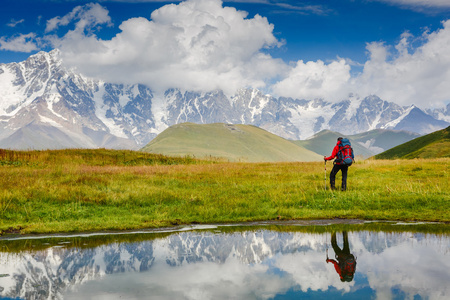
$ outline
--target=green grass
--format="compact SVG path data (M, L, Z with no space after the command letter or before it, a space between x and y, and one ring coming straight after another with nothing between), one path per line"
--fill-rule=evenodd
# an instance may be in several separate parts
M295 232L321 234L346 231L351 232L363 231L393 233L400 232L406 232L439 235L447 235L450 231L450 224L432 223L408 223L400 224L396 222L361 222L357 224L345 224L345 223L329 225L293 225L288 222L265 222L265 225L245 224L247 225L236 224L232 226L227 225L223 226L218 225L214 228L202 229L199 228L191 229L197 232L209 232L215 234L219 231L222 234L242 233L244 231L252 231L254 232L263 230L279 232L286 232L291 233ZM95 235L90 236L86 235L81 236L73 235L64 236L56 235L42 236L37 239L5 239L1 240L2 252L17 253L32 251L39 251L61 245L61 242L66 242L68 247L80 249L87 249L115 243L135 243L146 242L167 237L181 230L186 231L186 227L179 226L173 227L173 231L145 230L141 232L134 231L129 233L125 232L118 234L111 233Z
M191 158L173 158L132 151L99 150L72 150L20 152L0 151L0 231L5 232L36 233L118 230L161 227L179 224L240 222L247 221L342 218L356 218L368 220L413 220L450 222L450 193L448 189L450 159L386 160L368 160L359 162L350 167L347 192L324 191L324 162L294 163L229 163L195 160ZM332 166L328 163L328 174Z
M386 151L375 156L376 159L396 159L401 158L405 159L420 158L450 157L450 126L445 129L437 131L415 139Z

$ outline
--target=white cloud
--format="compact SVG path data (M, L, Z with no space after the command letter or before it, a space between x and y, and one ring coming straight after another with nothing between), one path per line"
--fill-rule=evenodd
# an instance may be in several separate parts
M33 32L28 34L20 34L9 39L7 39L4 37L0 37L0 50L3 50L19 52L24 52L28 53L39 49L36 43L36 36Z
M415 49L411 45L413 37L408 33L403 34L399 43L395 46L395 50L381 43L370 43L366 46L370 56L369 60L365 63L363 73L355 79L352 88L358 90L360 94L376 94L384 99L405 105L413 104L427 106L431 104L440 105L446 101L450 100L450 91L448 87L450 80L450 20L443 22L443 28L431 33L423 33L423 44Z
M224 7L221 0L190 0L176 4L168 4L153 12L150 18L133 18L125 21L119 26L120 32L109 40L101 40L94 33L97 28L111 25L111 19L107 9L98 4L92 3L76 7L67 15L47 20L47 36L40 38L33 33L18 35L9 39L0 37L0 50L28 52L37 50L47 42L60 49L65 63L88 76L100 78L109 82L146 84L158 93L170 88L200 91L223 90L230 95L243 86L272 90L274 95L303 99L323 98L330 101L344 100L350 92L358 94L362 97L373 94L402 105L439 106L450 100L450 50L450 20L442 23L442 28L433 32L424 32L422 36L415 37L407 31L400 37L397 45L390 46L380 42L367 43L368 60L362 65L357 66L362 72L352 76L355 63L348 59L340 58L330 62L300 60L290 65L267 54L265 49L283 44L273 34L274 26L265 18L258 15L248 19L247 13L231 7ZM56 35L64 29L68 32L61 37ZM435 5L444 2L434 1Z
M286 67L283 62L262 53L263 48L276 47L281 44L273 35L273 25L268 23L267 19L258 15L249 20L246 13L230 7L223 7L221 0L190 0L177 5L169 4L153 12L150 20L143 18L132 18L119 25L121 32L110 40L101 40L92 35L88 36L80 31L72 31L54 43L61 49L64 61L69 65L90 76L102 77L108 81L137 82L146 84L155 90L161 91L173 87L191 90L210 90L221 89L230 94L243 86L264 87L266 79L274 77Z
M297 3L294 3L294 1L267 0L229 0L226 2L250 3L255 3L269 5L276 7L277 11L272 11L279 13L294 13L306 15L314 14L319 15L326 15L332 11L323 5L315 5L310 4L298 3L299 1L296 1Z
M98 4L90 3L83 6L78 6L74 8L71 12L66 15L62 17L55 17L47 21L46 30L47 33L56 30L61 26L66 26L72 22L77 20L76 26L76 30L82 31L90 28L100 24L109 24L111 21L111 19L108 12L105 8Z
M13 28L15 27L19 24L23 23L25 20L23 19L19 20L11 19L10 23L9 23L6 25Z
M446 0L373 0L375 1L384 2L386 3L400 5L412 7L419 7L440 8L450 8L450 1Z
M328 100L342 100L343 97L349 94L346 85L350 78L350 65L343 59L326 64L320 60L316 62L310 61L305 63L301 60L297 62L296 66L291 69L287 77L277 83L273 87L274 94L295 98L311 99L318 98L324 98Z
M322 98L333 101L343 99L350 91L364 97L368 95L375 94L385 100L395 102L402 105L409 105L413 104L424 107L441 106L450 100L450 91L448 87L450 80L450 20L442 23L444 27L434 32L425 32L421 37L416 38L408 32L403 33L398 43L393 47L380 42L368 43L366 48L369 56L361 73L353 77L350 76L351 62L342 59L326 64L321 61L313 62L307 62L299 61L290 71L286 77L273 86L273 91L278 95L296 98ZM419 41L422 43L419 47L412 46Z

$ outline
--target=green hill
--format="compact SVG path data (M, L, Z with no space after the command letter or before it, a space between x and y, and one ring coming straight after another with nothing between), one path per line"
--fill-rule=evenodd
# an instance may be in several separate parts
M213 156L233 161L264 162L297 161L319 161L323 159L320 155L309 150L303 148L289 141L255 126L247 125L233 125L220 123L200 125L191 123L184 123L169 127L142 149L142 151L167 155L172 156L184 156L188 155L200 158Z
M308 140L295 141L296 144L317 153L329 156L336 142L337 136L348 137L351 142L356 156L359 157L366 158L370 157L420 136L419 134L403 131L376 129L370 131L354 135L344 135L338 132L328 130L324 130L307 139Z
M376 159L392 159L401 158L405 159L420 158L429 158L450 157L450 126L445 129L437 131L410 141L388 150L375 156Z

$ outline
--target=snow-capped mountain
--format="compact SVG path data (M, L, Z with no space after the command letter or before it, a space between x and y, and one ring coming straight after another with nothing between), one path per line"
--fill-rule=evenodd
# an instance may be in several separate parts
M447 122L450 122L450 102L445 108L435 109L434 110L428 109L425 111L430 115L434 117L434 118L439 120L443 120Z
M20 63L0 64L0 147L16 149L42 149L76 147L81 148L87 147L126 148L134 149L142 147L169 126L184 122L205 123L240 123L258 126L282 137L295 140L309 137L323 129L329 129L349 134L353 134L377 128L407 130L423 134L444 128L449 125L450 119L449 109L424 112L415 106L402 107L374 96L362 98L352 94L348 99L338 103L332 103L321 100L302 100L287 98L276 98L254 89L241 89L231 98L220 91L201 93L171 89L160 95L156 95L146 86L139 84L129 85L110 83L88 78L64 67L57 49L49 53L41 52Z

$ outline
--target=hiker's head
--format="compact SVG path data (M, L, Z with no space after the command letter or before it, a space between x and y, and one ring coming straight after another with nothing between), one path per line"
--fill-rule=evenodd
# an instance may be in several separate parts
M344 137L339 137L338 136L337 141L341 141L343 138Z

